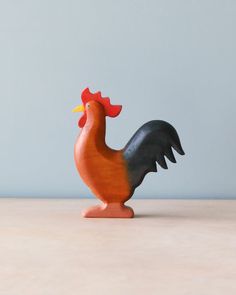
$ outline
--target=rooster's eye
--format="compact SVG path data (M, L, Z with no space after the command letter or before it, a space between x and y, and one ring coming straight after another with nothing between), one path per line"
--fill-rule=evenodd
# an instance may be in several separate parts
M90 108L90 104L88 104L85 106L89 109Z

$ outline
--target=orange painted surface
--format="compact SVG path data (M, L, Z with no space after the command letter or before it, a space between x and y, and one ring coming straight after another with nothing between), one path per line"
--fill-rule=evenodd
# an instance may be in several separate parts
M75 145L74 155L76 166L80 175L83 180L91 190L105 205L93 208L92 208L84 213L84 217L133 217L133 213L132 209L123 205L132 195L127 173L126 163L125 162L122 155L122 150L114 150L108 147L105 142L105 113L104 108L98 101L90 101L85 105L86 117L87 115L86 122L79 136Z

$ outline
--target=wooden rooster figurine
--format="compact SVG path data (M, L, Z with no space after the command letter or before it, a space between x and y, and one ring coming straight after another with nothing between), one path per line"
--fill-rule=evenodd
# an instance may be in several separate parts
M151 121L145 124L140 128L136 132L124 148L120 150L115 150L108 147L105 142L106 122L106 116L115 117L121 112L122 106L118 105L112 105L109 98L103 98L100 92L92 94L87 87L82 93L81 97L83 104L74 108L73 112L84 112L78 124L82 130L75 145L74 155L76 166L81 177L86 184L91 190L104 204L89 208L83 212L83 217L106 218L110 217L125 218L130 218L134 216L133 209L123 204L133 195L135 188L141 184L145 176L149 172L157 172L156 162L164 169L168 169L164 155L172 162L176 162L175 158L172 151L172 146L179 154L184 155L178 135L174 127L164 121L157 120Z

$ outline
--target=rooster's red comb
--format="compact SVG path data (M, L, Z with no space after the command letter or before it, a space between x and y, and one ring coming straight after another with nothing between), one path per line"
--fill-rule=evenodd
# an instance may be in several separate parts
M88 87L82 92L81 97L82 101L84 105L88 102L92 100L98 101L99 103L103 105L105 112L106 116L113 117L114 117L118 116L121 111L122 107L121 105L112 105L110 102L110 98L101 96L101 92L91 93Z

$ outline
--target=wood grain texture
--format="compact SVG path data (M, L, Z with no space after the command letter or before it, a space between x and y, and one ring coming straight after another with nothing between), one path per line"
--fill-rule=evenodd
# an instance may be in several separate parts
M0 199L0 295L9 295L132 295L236 295L236 201L192 200L133 200L127 201L135 210L137 218L129 219L101 219L97 220L80 218L80 210L97 202L93 200L63 199Z
M76 166L80 175L83 180L91 190L105 205L89 209L83 213L84 217L133 217L133 210L128 207L124 206L124 202L128 200L132 195L132 191L128 179L126 164L123 158L122 151L120 150L114 150L108 147L105 142L105 118L104 109L102 105L94 100L86 104L87 121L81 132L75 145L74 155Z

